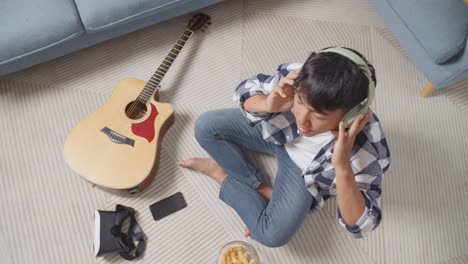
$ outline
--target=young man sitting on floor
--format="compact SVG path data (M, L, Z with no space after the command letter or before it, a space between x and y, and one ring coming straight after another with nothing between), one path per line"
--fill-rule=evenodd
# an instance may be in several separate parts
M368 107L373 98L376 81L374 68L360 53L348 48L331 47L311 54L305 63L285 64L279 66L276 73L270 76L262 74L244 81L238 86L234 98L241 108L215 110L203 114L196 120L195 135L200 145L211 155L212 159L194 158L178 162L180 166L204 173L220 184L220 198L237 212L247 226L246 234L250 233L259 242L270 247L277 247L286 244L300 227L309 211L318 212L329 197L336 196L338 201L338 222L356 238L363 237L378 226L382 217L380 204L382 175L389 168L390 154L386 139L378 118ZM241 148L276 156L279 163L273 189L265 184L263 175Z

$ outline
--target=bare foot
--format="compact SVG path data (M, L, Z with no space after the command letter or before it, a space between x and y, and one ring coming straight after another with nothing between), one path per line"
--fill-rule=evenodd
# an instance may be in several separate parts
M257 188L256 191L265 199L267 203L270 201L272 195L272 191L273 191L271 187L267 186L265 183L261 183Z
M216 161L210 158L193 158L186 160L182 160L177 163L179 166L197 171L202 173L208 176L216 181L220 185L227 175L223 169L219 165ZM268 203L270 201L272 193L272 188L268 186L264 183L261 183L256 190ZM250 232L247 227L245 230L244 236L247 237L251 236Z
M247 237L251 236L250 232L248 228L245 228L244 236L247 238Z
M182 167L194 170L202 173L208 176L213 179L219 184L221 184L227 175L223 169L219 165L216 161L210 158L192 158L190 159L180 161L176 164Z

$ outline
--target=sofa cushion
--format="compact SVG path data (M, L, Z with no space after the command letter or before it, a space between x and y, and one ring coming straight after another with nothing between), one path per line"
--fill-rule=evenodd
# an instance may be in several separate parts
M1 31L0 44L0 64L4 64L8 62L44 49L76 37L84 33L81 23L74 4L73 0L43 0L39 1L23 0L0 0L0 27Z
M468 5L464 4L462 0L386 0L391 7L403 22L407 28L414 36L436 63L440 64L445 62L460 52L465 46L468 33Z
M175 7L182 4L191 1L187 0L106 0L97 1L93 0L75 0L76 5L85 29L87 33L97 32L126 23L141 18L153 15Z

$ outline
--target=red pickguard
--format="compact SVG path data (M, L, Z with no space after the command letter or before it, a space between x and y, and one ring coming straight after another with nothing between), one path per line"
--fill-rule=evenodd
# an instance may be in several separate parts
M156 108L153 104L150 103L151 107L151 112L148 118L142 122L138 123L132 124L131 128L133 133L138 136L145 138L150 142L154 139L155 135L155 131L154 124L155 119L158 114L158 112Z

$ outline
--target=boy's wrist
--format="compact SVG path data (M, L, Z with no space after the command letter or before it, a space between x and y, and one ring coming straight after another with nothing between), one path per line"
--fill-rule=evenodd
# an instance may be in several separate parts
M347 161L349 162L340 162L336 164L333 164L336 176L339 177L347 175L354 175L354 173L352 169L351 162Z
M244 102L244 108L246 111L258 113L267 113L267 106L266 101L267 95L262 94L258 94L250 97Z

